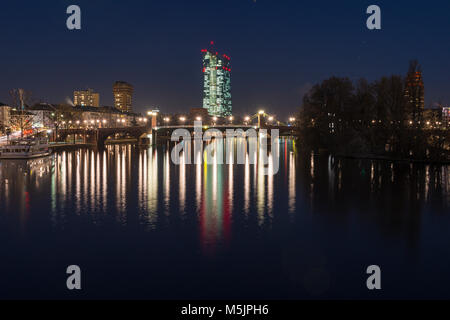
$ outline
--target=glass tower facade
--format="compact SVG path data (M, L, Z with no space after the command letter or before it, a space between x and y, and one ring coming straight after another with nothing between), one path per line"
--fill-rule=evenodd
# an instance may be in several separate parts
M220 57L219 53L212 50L202 50L203 58L203 72L204 78L203 101L203 108L207 109L210 116L224 117L232 115L231 84L231 58L224 54Z

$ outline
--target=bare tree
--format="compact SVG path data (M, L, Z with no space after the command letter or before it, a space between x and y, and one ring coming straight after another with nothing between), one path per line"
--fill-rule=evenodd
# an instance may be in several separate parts
M31 102L31 93L20 88L18 89L14 89L10 91L11 101L12 101L11 106L12 108L10 120L10 126L13 131L21 131L21 138L23 138L25 131L32 129L32 115L25 111L25 106Z

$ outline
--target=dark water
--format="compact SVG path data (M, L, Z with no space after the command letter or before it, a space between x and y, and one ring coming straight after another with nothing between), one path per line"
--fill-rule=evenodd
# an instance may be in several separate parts
M231 298L273 299L326 298L450 298L450 167L430 165L382 162L366 160L340 160L324 155L302 154L289 140L280 142L280 171L274 176L261 176L259 165L173 165L166 147L143 149L131 146L113 146L104 151L83 150L57 153L50 158L28 161L0 161L0 298ZM82 268L82 292L69 292L66 288L66 267L73 264ZM376 293L366 289L366 267L373 264L380 265L382 273L382 290Z

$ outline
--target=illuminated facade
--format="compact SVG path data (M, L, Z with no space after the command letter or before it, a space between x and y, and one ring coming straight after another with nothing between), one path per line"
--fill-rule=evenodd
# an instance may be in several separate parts
M449 126L450 124L450 107L442 107L442 119L445 125Z
M74 104L80 106L88 106L99 107L99 93L94 92L92 89L86 89L88 90L74 91Z
M10 124L10 116L11 108L8 106L2 103L0 103L0 132L4 132L6 129Z
M211 116L224 117L232 115L231 85L231 58L224 54L221 57L218 52L214 52L212 49L208 50L202 50L203 58L203 74L204 78L203 101L203 108L207 109L209 115Z
M118 110L128 112L132 112L132 103L133 87L131 84L121 81L116 81L113 87L114 103L114 105Z
M422 72L420 67L416 61L412 61L406 79L405 96L410 105L411 109L411 114L412 120L418 122L422 121L425 103L424 96L424 84L422 76Z

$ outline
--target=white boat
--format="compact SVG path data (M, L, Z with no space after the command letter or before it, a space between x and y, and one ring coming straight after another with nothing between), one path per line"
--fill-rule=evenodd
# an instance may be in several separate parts
M0 159L29 159L47 156L51 154L51 150L49 148L48 140L44 138L35 138L33 139L22 139L10 141L7 145L0 146Z

